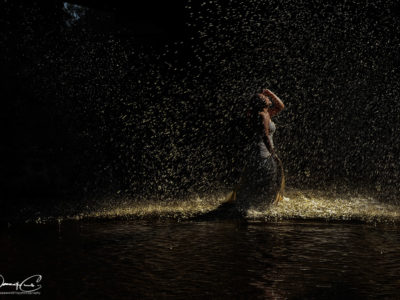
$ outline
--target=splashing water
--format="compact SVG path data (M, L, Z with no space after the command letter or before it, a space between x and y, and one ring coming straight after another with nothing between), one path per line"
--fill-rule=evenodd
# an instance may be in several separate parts
M248 210L245 219L249 222L273 222L287 220L339 221L352 222L381 223L398 223L400 219L400 209L398 205L382 202L372 196L367 196L357 193L344 193L340 194L316 189L303 190L289 188L281 201L272 205L264 211ZM133 201L129 199L120 200L118 205L110 204L109 199L104 199L96 204L95 208L88 208L83 212L67 215L42 217L28 220L30 222L43 223L55 221L102 219L163 219L185 220L203 216L214 211L224 202L226 194L220 193L213 196L208 195L202 197L198 196L193 199L164 201L150 200ZM213 219L217 220L224 217L223 213L214 215ZM65 213L65 207L58 210Z
M399 220L400 213L400 209L398 205L383 203L371 196L345 194L341 195L336 195L318 190L297 190L293 189L288 191L287 196L280 202L276 205L272 206L265 212L251 212L250 217L257 219L270 219L274 220L291 219L312 219L326 221L354 221L377 222L392 222Z

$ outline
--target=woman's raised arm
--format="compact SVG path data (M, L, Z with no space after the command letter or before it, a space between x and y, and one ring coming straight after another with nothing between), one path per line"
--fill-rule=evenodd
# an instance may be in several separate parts
M265 97L266 96L271 99L271 100L274 104L274 106L273 108L269 108L268 111L271 117L281 112L284 108L285 107L281 99L268 89L264 89L262 93Z

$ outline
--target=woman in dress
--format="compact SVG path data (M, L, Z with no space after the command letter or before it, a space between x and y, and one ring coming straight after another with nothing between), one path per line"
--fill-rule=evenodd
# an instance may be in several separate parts
M249 114L249 142L248 157L239 183L232 195L230 200L235 200L237 209L244 213L251 209L260 211L264 209L270 204L278 201L283 197L284 177L282 164L275 151L273 140L273 135L276 129L275 123L271 119L278 114L284 109L284 105L281 99L268 89L264 89L261 93L254 96L251 101L251 110Z

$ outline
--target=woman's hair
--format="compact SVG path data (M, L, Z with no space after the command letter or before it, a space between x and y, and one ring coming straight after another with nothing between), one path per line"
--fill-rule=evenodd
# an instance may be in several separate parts
M258 94L254 94L251 98L250 100L250 104L252 108L254 114L257 114L262 111L266 107L266 103L265 102Z
M254 145L259 142L260 135L264 135L264 127L262 117L259 113L263 110L266 104L258 95L259 94L255 94L250 97L245 97L243 104L244 104L243 109L240 114L239 122L240 124L239 129L239 133L241 137L241 144L245 146L243 150L244 157L248 157L254 155L249 152L253 152L255 148Z
M263 134L264 130L264 126L262 120L262 118L259 113L266 107L266 103L265 102L258 94L254 94L251 98L249 102L250 106L249 113L249 118L248 123L250 127L250 130L255 134Z

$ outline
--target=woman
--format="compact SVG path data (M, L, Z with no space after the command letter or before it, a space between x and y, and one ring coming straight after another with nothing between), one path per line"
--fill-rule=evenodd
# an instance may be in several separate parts
M284 109L284 105L281 99L268 89L264 89L261 93L256 95L252 98L249 127L249 155L239 183L232 196L233 200L236 200L236 206L241 212L245 212L250 209L259 210L265 209L268 205L275 201L279 201L282 196L284 181L282 164L275 152L273 137L276 127L271 118L277 115Z

